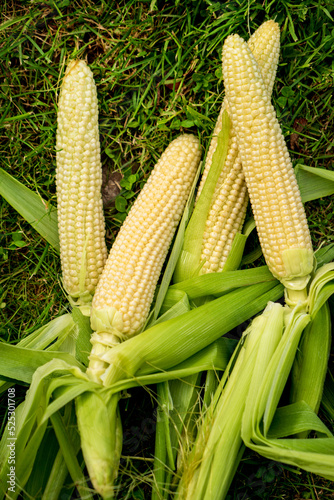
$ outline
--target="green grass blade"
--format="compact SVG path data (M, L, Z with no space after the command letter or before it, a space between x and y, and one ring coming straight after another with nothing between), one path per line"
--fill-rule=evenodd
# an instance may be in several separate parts
M0 193L13 208L34 227L42 237L52 245L57 252L60 252L58 230L57 214L56 210L43 201L40 196L35 193L14 178L2 169L0 169Z

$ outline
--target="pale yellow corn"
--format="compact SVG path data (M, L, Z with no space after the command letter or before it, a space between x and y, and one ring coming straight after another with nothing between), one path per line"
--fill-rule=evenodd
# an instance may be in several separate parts
M230 251L235 234L240 231L244 221L248 200L247 191L243 173L240 169L239 162L236 162L226 178L211 206L206 223L206 227L203 236L201 259L204 263L199 274L222 271Z
M171 143L160 158L144 187L132 207L115 240L95 294L92 306L91 321L92 329L102 335L106 332L105 341L114 344L113 336L123 339L134 334L140 330L146 321L158 279L177 225L181 217L199 164L201 151L198 139L192 135L182 135Z
M104 221L101 193L102 176L99 139L97 93L92 73L83 59L70 62L64 77L58 102L57 155L56 184L57 190L58 221L60 244L60 250L63 282L66 292L80 304L90 301L102 272L107 256Z
M241 229L245 218L248 201L248 196L240 157L238 151L236 135L232 123L227 156L215 189L203 239L201 259L204 263L201 269L200 274L222 271L230 251L234 237ZM248 44L259 64L265 85L271 95L276 73L279 55L280 33L278 24L271 20L262 24L249 39ZM222 105L216 124L206 159L205 166L198 193L200 193L207 177L217 145L218 137L222 127L222 120L223 112L228 109L226 98Z
M280 33L279 26L274 20L270 20L263 23L251 36L248 41L248 45L253 53L260 67L263 78L269 94L271 94L275 79L279 55L280 39ZM222 127L222 117L223 113L227 108L227 100L225 98L218 116L206 158L203 172L197 194L197 199L202 189L212 162L213 155L217 147L218 135ZM223 168L218 181L214 197L216 197L220 187L228 174L233 167L234 163L238 161L241 169L241 162L238 156L238 152L233 125L230 134L230 140L229 151Z
M306 218L298 187L287 148L259 67L249 47L237 34L226 38L223 51L223 72L227 99L231 118L238 141L238 146L262 249L267 263L274 276L281 280L286 287L292 289L304 289L308 281L313 268L313 254L311 240Z

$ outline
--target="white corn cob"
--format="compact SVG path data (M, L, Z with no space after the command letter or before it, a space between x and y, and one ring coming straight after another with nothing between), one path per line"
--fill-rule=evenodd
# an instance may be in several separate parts
M90 369L94 366L96 355L104 351L104 346L111 346L139 332L147 318L159 276L175 231L184 209L199 164L201 151L198 139L192 135L182 135L171 143L160 158L144 187L133 205L114 242L93 299L91 315L91 325L94 332L92 339L93 346Z
M101 168L98 117L97 94L92 72L83 60L76 60L69 64L64 77L58 102L57 157L56 183L57 187L58 222L63 283L66 291L78 304L89 303L93 294L106 261L107 253L104 236L105 232L101 193L102 173Z
M253 211L264 256L271 271L288 289L304 290L313 268L313 254L311 240L306 218L298 187L286 145L258 65L249 47L238 35L230 35L225 42L223 52L223 72L227 99L231 118L238 141L238 146Z
M236 162L227 176L211 206L206 223L206 227L203 236L201 256L201 262L205 262L204 263L199 274L205 274L211 272L218 272L222 271L232 246L233 240L237 232L241 230L245 218L248 199L247 191L243 173L238 162Z
M280 38L280 33L279 26L274 20L270 20L263 23L251 36L248 41L248 45L252 52L260 67L263 78L269 95L271 95L276 75L279 54ZM227 107L227 100L225 98L218 116L205 162L205 164L197 195L197 199L202 189L212 162L213 155L217 147L218 135L222 127L222 117L223 113ZM236 138L232 124L232 129L230 135L230 139L229 152L217 184L216 192L218 192L226 177L237 160L238 151L236 142Z
M241 230L245 216L248 202L248 198L241 161L238 151L236 135L232 124L230 135L228 151L226 159L215 189L203 239L201 258L204 263L201 269L201 274L212 272L222 271L230 251L233 240L237 232ZM267 90L271 94L276 74L279 54L280 33L278 24L271 20L262 24L250 38L248 44L259 64ZM228 109L226 98L222 105L216 124L206 159L204 170L199 188L200 194L208 173L211 166L214 153L217 147L218 135L221 130L223 112Z

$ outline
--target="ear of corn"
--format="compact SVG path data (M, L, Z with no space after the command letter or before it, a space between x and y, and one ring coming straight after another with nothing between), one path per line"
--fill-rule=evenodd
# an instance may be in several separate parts
M233 241L237 232L241 230L245 218L248 201L248 196L243 173L241 169L241 165L238 161L233 167L227 176L219 191L218 197L214 199L209 212L203 237L202 244L201 255L200 259L203 264L199 274L205 274L211 272L219 272L224 270L225 264L230 253Z
M229 110L238 141L240 155L263 253L270 270L286 287L288 296L292 302L305 297L305 289L313 269L313 251L306 218L298 187L285 142L258 65L247 44L237 35L232 35L226 39L223 52L223 71Z
M220 277L219 271L233 270L239 267L247 237L239 233L242 227L248 202L248 196L237 145L237 139L232 125L227 128L228 105L224 99L213 134L207 155L194 212L187 228L183 250L173 280L178 282L175 286L182 289L183 285L189 283L187 290L191 297L195 289L194 281L199 278L187 279L193 276L206 274L200 278ZM258 60L269 91L271 92L276 72L279 52L279 26L273 21L269 21L261 26L248 42L252 47L254 55ZM155 468L159 472L157 478L157 493L152 495L152 499L161 498L168 487L168 473L164 479L161 469L161 457L169 441L173 442L180 441L179 435L175 435L178 421L177 419L170 423L168 433L161 430L157 431L165 437L165 447L161 444L162 436L157 439ZM199 399L198 389L178 381L174 385L180 385L180 393L171 390L173 401L179 411L187 411L187 407L183 408L184 402L183 397ZM212 383L217 384L216 374L210 371L207 375L204 393L204 402L211 399ZM172 462L166 458L165 466L167 470L172 468ZM180 459L185 452L181 445ZM221 152L225 146L227 150L223 156Z
M227 127L228 120L226 115L229 111L228 104L225 98L219 114L207 155L204 170L199 187L196 205L185 235L185 240L183 252L178 263L174 277L175 282L182 281L196 275L222 271L230 252L235 235L241 230L246 213L248 198L240 157L238 152L237 139L233 126ZM248 43L255 57L258 61L268 92L271 93L276 73L279 54L279 44L280 34L278 24L271 20L262 24L258 30L253 34ZM224 146L227 150L222 154Z
M285 145L258 66L246 43L234 34L225 41L223 56L223 66L229 110L238 141L238 145L263 250L271 272L287 287L287 297L290 303L298 300L298 304L292 309L283 307L279 304L270 304L261 316L253 321L233 367L232 374L222 377L228 381L204 417L204 424L200 429L198 442L191 454L179 487L179 499L198 499L224 498L243 451L243 444L274 460L281 460L319 473L328 459L329 451L324 452L324 444L320 438L307 450L305 444L299 444L297 439L278 439L311 429L333 438L311 412L310 407L303 401L290 408L277 408L295 356L302 333L310 321L311 315L305 312L305 303L300 301L306 297L306 286L313 270L313 254L305 216ZM329 278L331 272L329 268L317 274L310 287L308 305L313 314L324 312L321 307L328 296L324 289L314 301L314 296ZM319 387L323 382L323 366L327 358L326 351L319 360L321 375L316 376L316 389L310 393L310 379L305 366L302 374L297 374L303 386L294 396L306 396L314 406L319 400ZM327 464L323 469L325 477L334 477ZM314 363L314 357L304 356L311 368ZM320 322L325 330L326 318L320 317ZM275 180L279 186L275 194ZM320 327L315 323L315 329Z
M58 103L57 154L57 168L56 173L58 218L62 272L64 287L69 296L79 305L90 303L93 294L104 266L107 254L104 237L105 233L101 193L102 173L101 169L98 118L97 93L92 73L85 62L81 60L71 61L66 71L62 85Z
M172 239L186 202L199 164L201 151L198 139L194 135L181 135L171 143L161 157L130 211L114 242L94 296L91 313L91 326L95 333L92 337L93 348L91 354L91 361L88 373L93 374L98 366L103 372L103 365L98 364L99 355L113 345L139 332L147 318L158 279Z
M276 75L279 54L280 36L279 26L273 19L265 22L252 34L247 43L255 58L260 68L269 95L271 95ZM205 164L197 195L197 200L202 190L212 163L213 155L217 147L218 140L218 136L222 128L222 118L224 111L228 109L227 99L225 98L222 105L215 127L206 158ZM231 138L235 137L231 142L229 149L228 157L222 169L215 191L214 198L218 196L220 186L224 183L225 179L231 170L234 163L241 163L241 158L237 159L238 153L238 148L235 133L232 125Z
M222 118L222 129L219 136L219 141L214 154L214 163L203 189L202 195L197 202L192 215L185 232L183 248L178 262L176 266L174 277L174 282L182 281L199 273L202 263L200 258L203 235L210 206L212 193L214 191L219 175L221 167L225 162L226 157L228 150L230 127L230 120L226 111Z

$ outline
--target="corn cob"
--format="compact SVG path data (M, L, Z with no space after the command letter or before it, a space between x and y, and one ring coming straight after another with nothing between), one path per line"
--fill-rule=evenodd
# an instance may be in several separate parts
M230 35L225 42L223 52L223 71L226 93L230 114L237 138L240 155L262 250L268 266L274 276L286 286L288 300L294 301L306 297L305 289L313 269L313 253L310 235L304 210L289 154L279 125L258 65L249 47L238 35Z
M245 218L248 201L248 196L241 163L241 159L238 151L236 135L232 124L228 154L226 160L215 189L203 239L201 259L204 263L201 269L201 273L222 271L230 251L234 237L241 229ZM261 69L265 85L271 95L276 74L279 52L279 27L277 23L271 20L262 24L250 38L248 44ZM212 162L213 156L217 146L217 138L222 126L222 114L226 108L228 112L228 106L225 98L220 112L209 149L203 176L204 182ZM201 184L199 189L201 193Z
M113 245L93 299L91 315L91 326L95 333L92 338L93 347L91 355L91 370L97 355L113 345L139 332L147 318L159 276L176 227L180 219L196 173L200 158L200 147L198 139L192 135L181 135L170 144L158 162L130 211Z
M247 43L260 67L264 82L267 88L268 94L271 95L276 75L279 53L280 33L279 26L273 19L265 22L252 34ZM222 127L222 117L223 113L228 107L226 97L222 104L221 109L215 127L208 151L203 172L197 194L196 199L197 200L202 190L212 163L213 155L217 147L218 137ZM214 198L217 198L220 187L224 182L235 163L241 164L240 158L237 160L238 152L235 133L232 126L230 138L229 152L215 189Z
M62 85L58 103L57 154L56 184L57 188L58 219L62 276L65 290L74 301L80 305L90 302L106 260L107 252L104 238L105 234L103 211L101 193L102 173L101 169L98 121L97 93L92 73L84 60L77 60L70 63L66 71Z
M199 262L193 267L197 267L201 264L199 275L223 270L236 233L240 232L245 218L248 201L248 196L241 163L241 159L238 152L237 139L232 125L230 132L227 154L223 165L219 165L221 171L214 189L210 207L208 212L202 241ZM269 92L271 93L275 78L279 54L279 42L280 34L278 24L271 20L262 24L250 38L248 44L259 63L264 80ZM217 160L216 154L223 127L223 115L228 109L226 98L222 105L216 124L206 159L204 171L201 180L197 196L197 202L202 191L210 169ZM180 271L174 280L180 281L192 276Z

